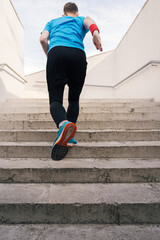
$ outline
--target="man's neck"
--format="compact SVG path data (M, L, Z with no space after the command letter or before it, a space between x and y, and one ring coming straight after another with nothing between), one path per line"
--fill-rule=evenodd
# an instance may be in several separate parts
M63 16L70 16L75 17L79 15L71 13L67 13Z

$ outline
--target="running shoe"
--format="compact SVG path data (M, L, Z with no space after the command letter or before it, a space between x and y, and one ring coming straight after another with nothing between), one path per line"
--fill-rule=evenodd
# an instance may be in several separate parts
M51 157L54 160L60 160L64 158L68 152L68 148L67 143L73 138L75 134L77 129L76 124L68 121L63 124L63 125L59 130L57 134L57 137L55 141L52 146Z
M77 145L77 142L73 137L67 144L68 147L72 147Z

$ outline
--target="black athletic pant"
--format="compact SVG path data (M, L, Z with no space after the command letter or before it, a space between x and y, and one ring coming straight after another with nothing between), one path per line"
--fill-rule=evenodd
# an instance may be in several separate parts
M48 54L46 74L48 87L50 107L50 111L53 119L58 127L61 121L66 120L76 123L79 113L79 98L81 93L85 78L87 65L85 52L82 50L77 48L58 46L51 49ZM69 88L68 99L69 103L68 108L66 112L63 106L63 98L64 88L67 83Z

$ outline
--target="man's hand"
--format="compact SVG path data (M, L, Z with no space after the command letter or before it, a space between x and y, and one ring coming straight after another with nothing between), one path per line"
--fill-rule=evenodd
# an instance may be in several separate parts
M93 33L93 42L95 46L97 49L98 50L102 51L103 50L102 47L100 36L98 30L95 30Z
M95 46L97 49L98 50L102 51L103 50L102 47L100 36L98 30L95 30L93 33L93 42ZM84 23L85 28L89 29L92 24L96 24L95 21L88 16L84 19L83 25Z

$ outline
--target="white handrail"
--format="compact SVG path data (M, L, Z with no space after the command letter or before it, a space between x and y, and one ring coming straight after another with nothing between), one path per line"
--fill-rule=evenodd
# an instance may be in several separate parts
M154 66L158 66L156 65L160 64L160 61L158 60L152 60L150 61L146 64L142 66L142 67L138 69L134 72L119 82L117 84L108 86L106 85L99 85L85 84L85 86L100 87L114 88L118 86L122 83L126 81L130 78L132 77L141 71L146 69L149 65Z
M4 71L10 75L15 78L19 81L23 83L25 82L26 83L28 82L22 77L12 68L7 64L6 63L2 63L1 65L0 63L0 71ZM5 69L3 68L6 66L13 72L15 73L13 74L16 74L19 78L16 77ZM20 78L23 80L18 79Z

